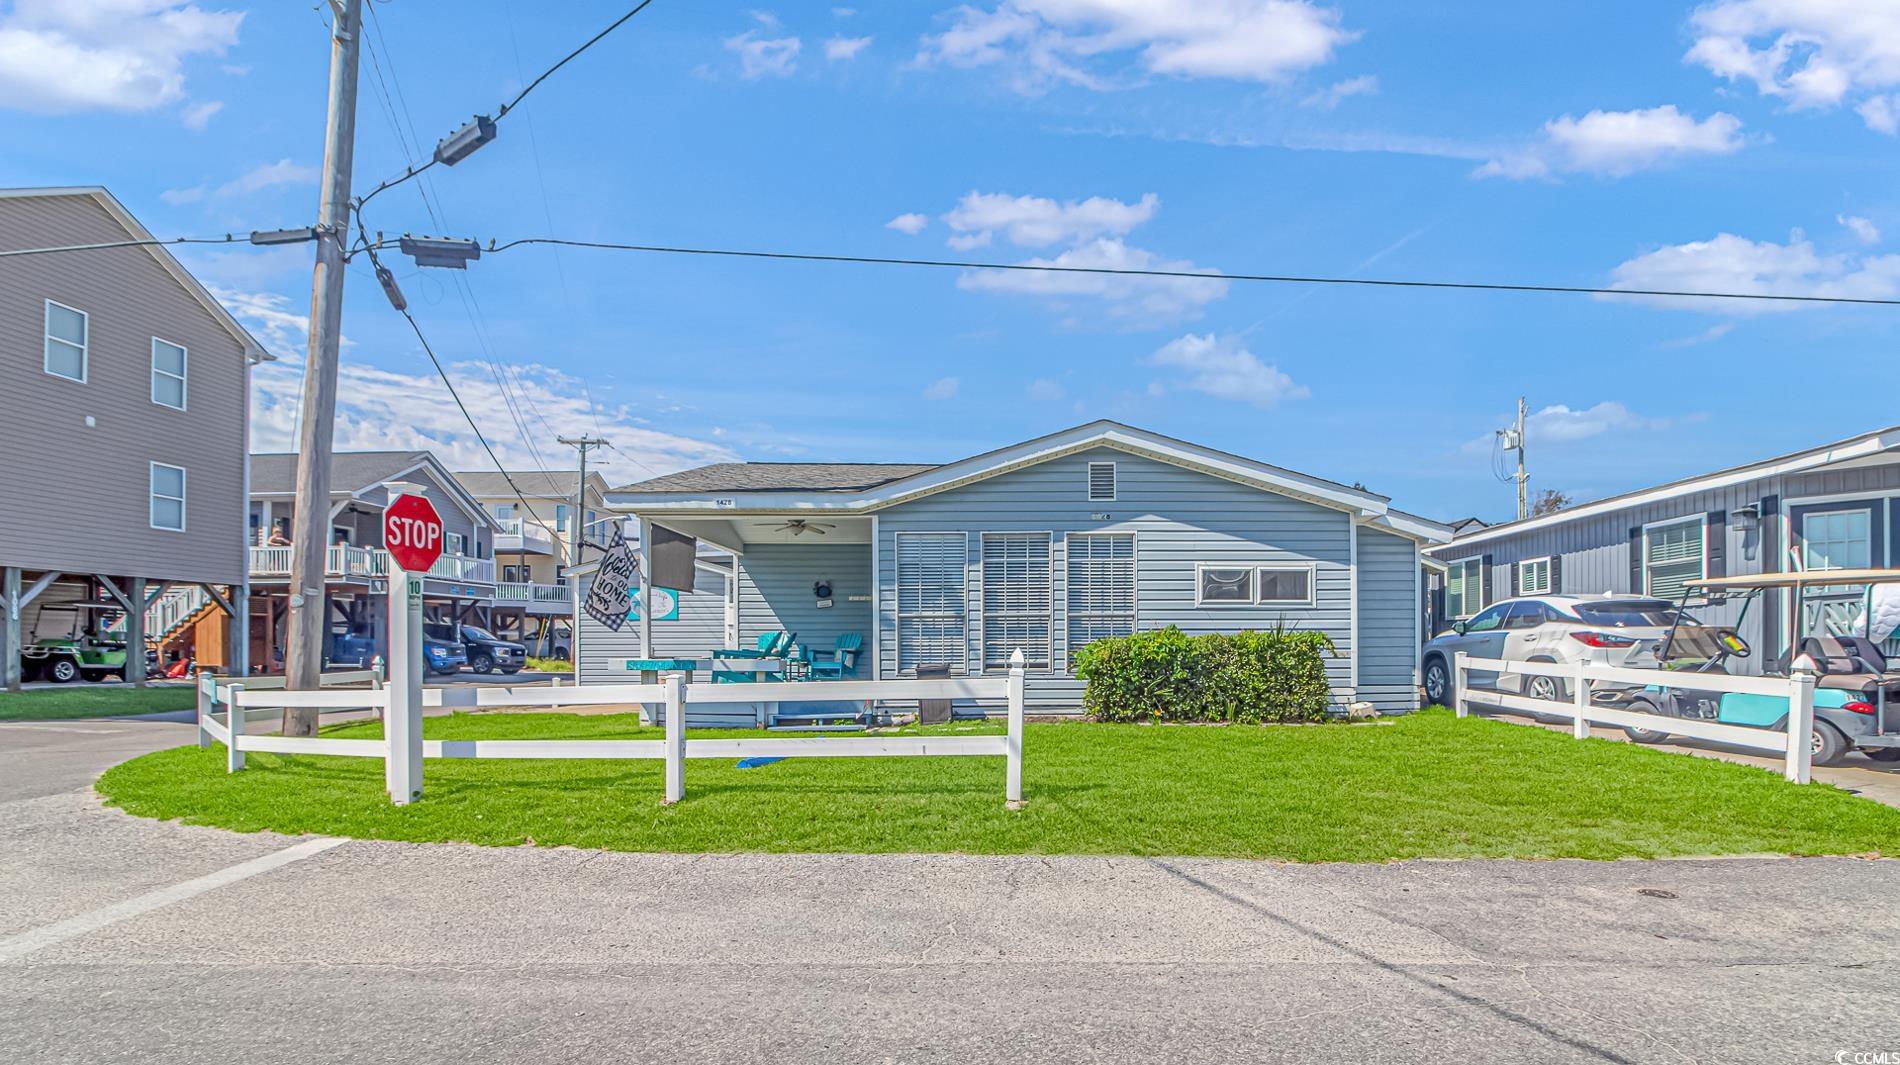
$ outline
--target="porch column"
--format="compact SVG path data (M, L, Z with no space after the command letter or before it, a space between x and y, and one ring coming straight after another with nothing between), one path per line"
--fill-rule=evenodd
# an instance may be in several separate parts
M21 621L20 617L21 571L19 567L9 566L4 569L3 584L0 584L0 614L4 614L3 632L0 636L0 675L4 677L5 689L10 692L19 692L22 686L21 665Z
M144 577L135 576L130 579L128 588L125 632L126 658L123 670L124 679L137 688L143 688L146 684L145 629L146 581Z
M652 647L651 544L651 522L642 516L639 520L640 543L639 570L639 635L640 657L649 659L654 657ZM575 637L578 637L579 627L577 621Z

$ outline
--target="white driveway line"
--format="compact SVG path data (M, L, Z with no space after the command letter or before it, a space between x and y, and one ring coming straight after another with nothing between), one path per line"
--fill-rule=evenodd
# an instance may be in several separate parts
M307 858L345 843L348 839L324 837L310 840L194 879L178 883L33 930L0 941L0 964L14 961L36 951L120 922Z

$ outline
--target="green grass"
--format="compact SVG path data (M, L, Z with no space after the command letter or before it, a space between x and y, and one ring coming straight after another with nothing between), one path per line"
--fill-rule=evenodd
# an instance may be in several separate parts
M1377 724L1257 727L1031 724L1026 731L1025 809L1004 810L1001 758L806 759L739 771L732 760L689 759L685 802L661 805L662 765L656 761L427 761L423 800L401 809L386 802L380 760L251 754L248 770L228 777L222 747L173 749L136 759L106 772L96 787L110 802L135 814L231 828L417 841L558 845L638 851L911 852L1196 855L1353 862L1425 857L1645 857L1758 853L1900 853L1900 812L1825 785L1794 786L1761 769L1601 740L1578 741L1554 731L1429 711ZM424 733L433 738L658 738L628 715L487 714L428 718ZM331 730L337 736L377 736L370 722ZM996 726L951 726L932 731L996 730Z
M573 664L570 660L564 659L528 656L524 659L527 670L539 672L572 672Z
M190 685L154 687L143 689L113 687L107 688L78 684L66 687L38 689L16 693L0 692L0 721L43 721L142 714L192 709L196 706L196 692Z

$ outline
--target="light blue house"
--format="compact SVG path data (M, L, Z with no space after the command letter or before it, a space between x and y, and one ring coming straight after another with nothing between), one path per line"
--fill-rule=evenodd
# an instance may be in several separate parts
M763 631L790 630L807 646L829 649L844 633L861 633L866 653L859 678L913 677L920 666L947 665L955 676L1000 672L1017 648L1029 659L1029 702L1036 713L1078 712L1082 687L1070 670L1072 652L1096 638L1175 625L1192 634L1286 625L1328 633L1340 652L1328 669L1337 702L1367 701L1390 713L1417 707L1417 652L1426 621L1421 551L1450 540L1450 528L1391 508L1384 496L1116 423L1100 421L947 464L727 463L694 469L610 490L607 505L637 519L646 544L655 525L697 539L701 550L693 591L680 595L677 615L631 622L618 634L585 620L577 657L581 683L625 682L628 656L704 656L717 647L750 645Z

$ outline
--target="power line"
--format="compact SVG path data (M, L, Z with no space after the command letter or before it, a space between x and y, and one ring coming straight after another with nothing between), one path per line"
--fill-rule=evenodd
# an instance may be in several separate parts
M1192 271L983 262L654 245L547 238L522 238L486 248L492 254L531 244L668 254L788 261L1115 276L1349 286L1429 289L1773 301L1802 303L1900 306L1900 299L1648 289L1621 289L1541 284L1464 282L1243 273L1209 273Z
M562 67L601 40L649 6L654 0L642 0L638 4L541 73L512 99L501 106L495 117L495 122L505 118L526 96ZM429 170L442 161L440 155L435 155L419 167L410 164L403 173L382 183L356 200L358 208L382 192L399 185Z
M160 239L146 239L23 249L0 250L0 257L14 257L71 252L101 250L134 247L148 247L191 244L212 244L249 243L248 239L229 234L218 238L181 237Z

